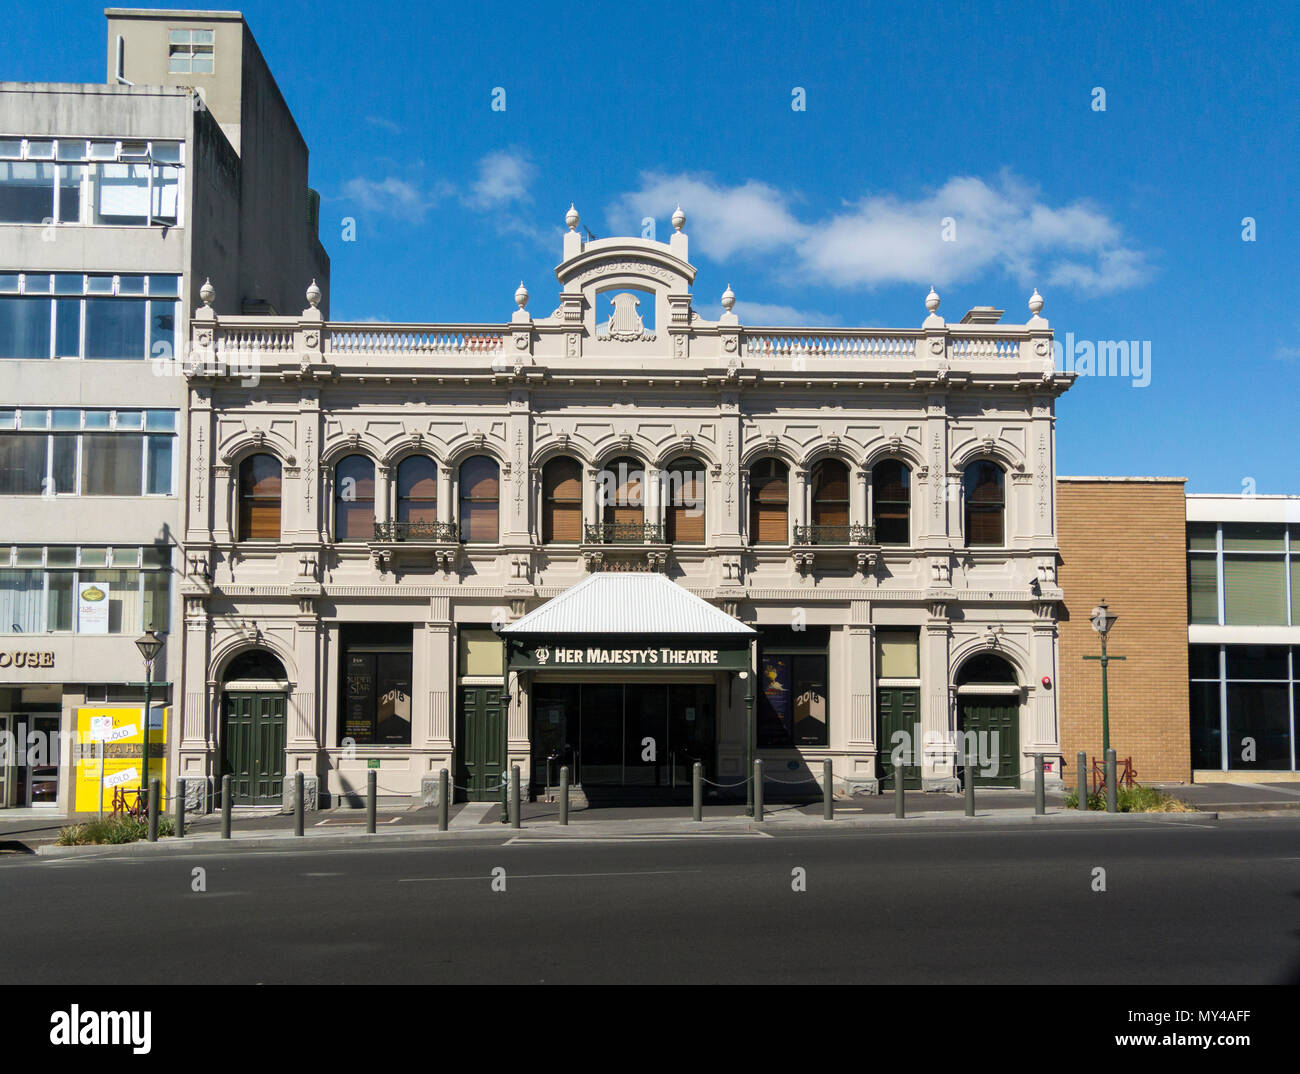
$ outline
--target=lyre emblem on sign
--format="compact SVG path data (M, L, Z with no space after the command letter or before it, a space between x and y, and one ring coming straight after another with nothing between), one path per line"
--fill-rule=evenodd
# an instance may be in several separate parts
M600 327L604 330L598 333L599 338L612 339L621 341L654 340L654 334L646 332L643 319L638 312L640 301L635 295L627 292L620 292L611 298L613 310L608 321Z

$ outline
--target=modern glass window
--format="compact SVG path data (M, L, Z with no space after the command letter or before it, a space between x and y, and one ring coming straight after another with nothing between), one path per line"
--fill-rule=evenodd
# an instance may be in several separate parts
M542 480L542 540L546 543L578 543L582 536L582 465L578 460L568 457L557 457L547 461L543 467Z
M214 68L214 31L210 29L187 29L170 29L168 38L169 48L168 69L170 73L212 73Z
M1213 770L1293 771L1297 768L1296 705L1300 695L1300 649L1281 645L1196 645L1189 646L1191 717L1191 741L1194 767Z
M0 358L33 359L68 358L139 360L150 358L172 358L176 352L176 328L179 318L179 277L66 273L21 274L0 272Z
M963 476L965 511L965 544L970 547L981 546L1000 546L1004 544L1005 518L1004 473L1000 466L990 460L980 460L968 465Z
M170 555L168 548L128 546L0 546L0 634L88 633L135 634L145 630L169 631ZM85 589L92 588L108 611L106 624L81 619Z
M833 459L823 459L814 464L811 473L811 519L813 527L824 527L831 539L847 540L849 520L849 469L843 462Z
M876 463L872 469L870 491L872 501L870 514L878 543L906 545L910 542L910 470L902 461L890 459Z
M461 541L473 543L496 543L499 535L499 467L495 460L487 456L475 456L466 460L460 467L459 492L459 520Z
M175 411L47 409L0 410L0 495L167 496L175 494Z
M1194 624L1245 626L1283 626L1300 624L1295 608L1300 595L1300 532L1278 524L1229 523L1189 523L1187 528L1188 554L1189 621Z
M665 520L667 529L666 540L674 544L704 544L706 540L706 477L704 464L695 458L683 458L672 461L665 472L666 503Z
M437 522L437 464L428 456L414 455L402 460L397 469L396 482L396 522L404 524L431 524Z
M785 628L762 628L759 640L759 702L757 716L757 745L763 748L777 748L826 746L829 740L828 661L829 631L823 627L797 631Z
M180 223L180 206L182 201L183 143L173 141L127 140L88 141L83 139L38 140L0 138L0 223L118 226L174 226Z
M755 463L750 472L750 526L749 539L751 544L773 544L786 545L790 542L788 515L789 493L788 467L777 458L764 458Z
M278 459L268 454L255 454L243 460L239 468L238 489L238 524L237 539L242 540L279 540L281 536L281 465Z
M375 480L374 463L368 457L361 455L350 455L340 460L336 467L334 479L335 518L335 540L371 540L374 536Z

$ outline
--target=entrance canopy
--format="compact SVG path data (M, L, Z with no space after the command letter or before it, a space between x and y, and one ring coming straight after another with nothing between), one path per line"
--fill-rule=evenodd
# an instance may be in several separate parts
M504 629L510 670L743 670L749 667L749 644L757 632L658 573L596 573Z

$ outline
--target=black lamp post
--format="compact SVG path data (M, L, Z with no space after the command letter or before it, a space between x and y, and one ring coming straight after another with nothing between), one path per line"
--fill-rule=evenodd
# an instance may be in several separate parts
M145 693L143 723L143 746L141 780L141 804L148 803L148 765L150 746L149 742L152 677L152 664L163 644L163 640L151 629L135 642L145 662Z
M1084 656L1085 660L1099 660L1101 665L1103 703L1102 718L1103 740L1103 764L1110 748L1109 727L1107 666L1111 660L1125 660L1123 656L1107 655L1107 636L1117 619L1117 614L1110 612L1104 599L1093 609L1090 621L1093 629L1099 634L1101 641L1101 656Z

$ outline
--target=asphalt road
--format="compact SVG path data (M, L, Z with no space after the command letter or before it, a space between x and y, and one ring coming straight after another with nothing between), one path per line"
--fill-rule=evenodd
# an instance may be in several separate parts
M7 983L614 983L627 982L1300 983L1300 818L1172 825L1152 822L1111 827L987 827L909 832L774 832L769 835L573 842L505 830L485 841L380 848L202 852L80 861L10 858L0 862L0 978ZM194 868L206 870L206 892L192 891ZM793 891L794 869L806 870L806 891ZM1096 868L1105 869L1106 892L1093 891ZM504 870L505 891L492 890L496 869Z

